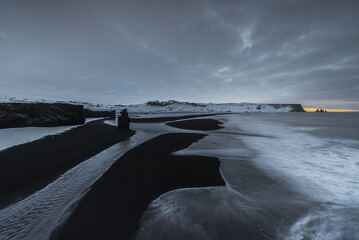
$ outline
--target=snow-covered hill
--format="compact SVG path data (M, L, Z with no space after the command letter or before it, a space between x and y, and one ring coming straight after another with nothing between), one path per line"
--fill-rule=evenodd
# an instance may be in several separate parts
M180 102L171 100L169 101L151 101L144 104L132 105L126 106L129 111L136 112L279 112L304 111L300 104L266 104L244 103L222 103L218 104L208 103L198 103Z
M120 105L100 104L85 102L42 99L19 99L11 97L0 97L0 102L25 102L66 103L77 104L84 105L85 108L93 110L116 110L117 112L126 107L130 113L149 113L182 112L246 112L305 112L300 104L267 104L245 103L222 103L218 104L210 103L199 103L181 102L173 100L165 101L151 101L143 104L127 105Z

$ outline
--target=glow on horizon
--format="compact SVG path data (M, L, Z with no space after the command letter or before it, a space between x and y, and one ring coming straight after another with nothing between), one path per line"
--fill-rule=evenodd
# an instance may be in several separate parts
M359 110L342 109L334 109L318 108L304 108L305 111L310 112L314 112L318 109L322 109L327 111L328 112L358 112Z

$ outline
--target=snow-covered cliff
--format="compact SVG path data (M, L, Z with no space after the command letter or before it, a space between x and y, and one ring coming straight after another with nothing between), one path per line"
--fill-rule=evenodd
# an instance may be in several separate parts
M150 101L143 104L123 105L98 104L94 103L73 101L67 101L43 99L21 99L5 97L0 97L0 102L23 102L21 103L30 102L63 103L67 103L83 105L86 109L97 110L115 110L117 112L126 107L130 113L153 113L160 112L158 113L173 112L234 112L232 113L241 112L304 112L304 110L300 104L267 104L245 103L221 103L217 104L211 103L199 103L181 102L173 100L165 101Z

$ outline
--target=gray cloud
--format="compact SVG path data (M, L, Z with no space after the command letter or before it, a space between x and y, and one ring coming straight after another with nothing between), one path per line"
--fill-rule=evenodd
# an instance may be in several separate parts
M312 106L359 108L359 32L357 28L359 21L359 1L274 0L270 1L118 1L12 1L0 2L0 95L33 97L34 96L119 104L138 103L156 99L162 100L171 99L206 102L297 102Z

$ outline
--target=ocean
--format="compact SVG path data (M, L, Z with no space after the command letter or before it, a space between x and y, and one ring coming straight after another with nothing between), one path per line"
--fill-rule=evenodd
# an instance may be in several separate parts
M202 140L175 154L218 156L221 162L221 173L226 182L226 187L175 190L165 194L153 202L144 215L138 239L149 239L159 234L161 239L291 239L359 239L359 161L359 113L252 113L220 116L214 117L223 122L223 129L212 132Z

